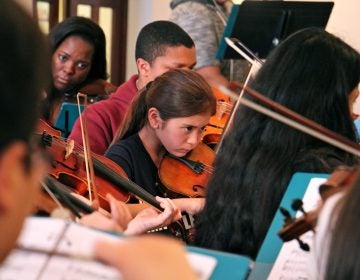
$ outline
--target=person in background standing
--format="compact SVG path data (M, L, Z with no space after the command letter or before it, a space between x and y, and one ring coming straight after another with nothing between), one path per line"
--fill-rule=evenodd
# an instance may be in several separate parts
M226 0L172 0L170 4L172 11L170 16L170 20L176 23L184 29L191 37L195 41L197 65L193 68L208 81L211 86L216 87L220 85L228 86L230 81L244 82L249 71L250 67L245 60L220 60L215 57L227 22L227 18L232 5L232 1Z

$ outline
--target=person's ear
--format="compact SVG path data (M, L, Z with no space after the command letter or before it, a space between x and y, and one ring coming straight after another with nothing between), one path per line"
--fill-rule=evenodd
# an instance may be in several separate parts
M158 110L156 108L152 107L148 110L148 120L151 127L155 129L160 128L161 128L163 121L160 116L160 114Z
M147 61L141 58L138 58L136 61L138 71L140 76L141 76L148 79L149 78L151 66L150 65Z
M6 148L4 150L0 155L0 213L1 213L12 207L15 207L16 201L17 192L16 188L19 186L18 182L23 178L24 170L24 159L26 151L26 147L24 143L17 142L17 143L12 144Z

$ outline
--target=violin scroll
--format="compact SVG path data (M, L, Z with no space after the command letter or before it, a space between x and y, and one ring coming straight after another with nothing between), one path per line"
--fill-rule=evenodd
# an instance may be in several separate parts
M281 206L280 211L284 217L284 225L278 232L279 237L285 242L297 239L299 242L301 248L302 246L299 241L299 237L310 230L315 231L316 224L323 204L311 211L305 212L302 206L302 201L299 199L295 199L292 204L293 211L300 211L304 214L298 218L292 218L289 212ZM340 166L332 173L325 183L324 183L319 187L319 191L322 201L323 202L332 195L336 193L350 188L360 173L360 168L353 168L345 166Z

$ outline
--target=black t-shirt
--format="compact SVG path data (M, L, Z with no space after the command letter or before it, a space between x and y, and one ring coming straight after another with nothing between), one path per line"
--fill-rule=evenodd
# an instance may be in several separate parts
M106 151L105 156L113 161L123 168L129 179L153 195L164 196L159 190L158 185L160 181L158 175L158 170L156 166L148 153L145 148L138 134L136 134L124 139L119 141L113 145Z

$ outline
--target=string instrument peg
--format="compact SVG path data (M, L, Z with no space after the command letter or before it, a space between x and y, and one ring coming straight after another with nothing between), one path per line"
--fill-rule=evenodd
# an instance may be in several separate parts
M295 211L299 211L303 213L304 215L308 215L307 214L303 207L303 201L300 199L294 199L291 205L291 208Z
M289 211L283 207L280 207L279 209L281 214L284 216L285 228L287 224L291 226L294 220ZM306 243L302 241L299 237L296 237L291 239L295 239L298 243L300 248L305 251L308 252L310 251L310 246ZM281 236L281 237L285 242L286 237L287 236ZM301 209L302 207L302 202L300 199L301 204ZM296 206L300 205L298 202Z

